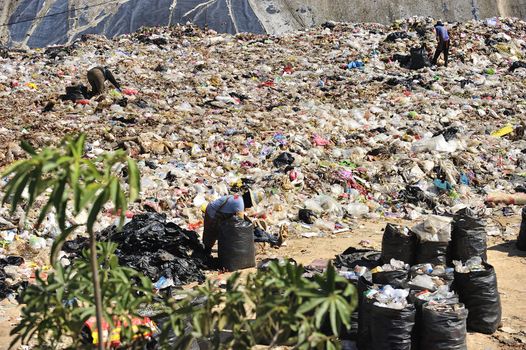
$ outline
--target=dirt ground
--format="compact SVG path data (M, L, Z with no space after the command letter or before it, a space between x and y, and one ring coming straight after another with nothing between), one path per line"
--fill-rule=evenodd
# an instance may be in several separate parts
M500 237L491 237L488 241L488 260L496 269L503 311L502 328L493 335L487 335L471 333L468 336L468 350L526 349L526 299L524 295L526 291L523 281L526 281L526 252L522 252L516 249L513 240L508 241ZM352 231L329 237L313 238L300 238L292 237L286 241L285 245L278 249L259 249L258 261L268 257L290 257L303 264L308 264L317 259L329 259L342 252L350 246L361 247L370 247L380 250L381 246L382 231L387 221L363 221L359 227ZM0 350L8 349L10 340L9 333L17 319L19 310L18 306L4 300L0 305ZM507 220L506 224L516 227L519 220L518 216ZM396 220L388 220L388 222L405 224L411 227L413 223Z

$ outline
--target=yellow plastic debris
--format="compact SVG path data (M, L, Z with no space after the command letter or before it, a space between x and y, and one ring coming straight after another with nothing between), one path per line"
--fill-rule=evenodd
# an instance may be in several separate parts
M507 124L507 125L500 129L492 133L491 136L496 137L502 137L511 133L514 131L513 127L511 124Z

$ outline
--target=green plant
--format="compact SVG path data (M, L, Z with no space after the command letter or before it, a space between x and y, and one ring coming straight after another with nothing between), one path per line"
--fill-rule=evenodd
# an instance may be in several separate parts
M162 333L161 342L165 346L174 349L187 349L194 340L208 341L213 349L247 349L256 344L287 345L299 350L322 349L339 349L338 338L344 328L349 328L351 314L357 304L355 287L343 278L337 275L333 266L329 265L326 272L310 280L303 277L303 268L288 261L270 263L267 270L247 275L244 279L236 272L227 281L226 288L222 289L209 281L204 285L186 293L186 297L177 302L172 301ZM173 332L172 339L167 335Z
M91 276L92 272L89 261L89 253L84 251L82 258L75 260L69 267L64 267L60 264L56 264L55 269L46 278L42 278L37 270L36 276L37 282L28 287L22 297L22 301L25 305L22 309L22 319L13 331L16 335L11 343L11 347L19 341L26 342L34 338L38 341L39 348L46 348L55 349L60 345L68 344L68 349L78 349L81 345L81 332L85 321L89 318L95 316L95 305L92 297L94 293ZM119 266L115 253L116 245L112 243L97 243L98 261L104 314L106 320L118 320L126 324L131 324L131 318L137 316L141 306L153 302L153 287L151 281L143 275L133 269ZM131 327L122 327L120 334L121 343L126 346L131 344L134 334Z
M137 198L140 187L139 171L135 162L127 157L123 150L119 150L113 153L106 153L93 161L86 158L84 154L85 146L85 135L81 135L75 138L65 138L59 148L46 148L39 152L34 149L26 142L22 142L21 146L30 158L16 162L7 169L3 175L9 178L4 190L3 204L10 203L13 213L19 204L24 204L27 212L32 209L37 198L43 195L48 195L48 199L45 205L41 208L37 226L41 224L48 212L54 209L58 226L61 232L55 240L51 250L51 263L55 266L57 256L64 242L80 224L68 225L67 209L71 209L73 216L77 216L84 210L88 210L88 217L85 225L90 237L90 257L93 287L99 335L102 331L102 319L103 313L96 253L96 239L93 229L97 217L107 202L113 202L114 210L120 213L122 223L128 202L133 201ZM127 197L121 186L120 178L115 175L115 169L118 164L127 164L129 189ZM28 193L28 200L24 202L22 195L26 189ZM104 349L104 344L99 341L99 349Z

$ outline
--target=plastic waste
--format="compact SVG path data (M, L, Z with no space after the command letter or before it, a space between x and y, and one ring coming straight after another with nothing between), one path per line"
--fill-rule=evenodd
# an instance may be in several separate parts
M502 137L512 133L514 130L513 126L511 124L507 124L507 125L500 129L492 133L491 136L496 137Z

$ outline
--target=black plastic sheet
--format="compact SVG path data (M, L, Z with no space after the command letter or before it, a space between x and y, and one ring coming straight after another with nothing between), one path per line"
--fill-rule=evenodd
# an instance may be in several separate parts
M512 63L509 69L509 72L513 72L517 69L522 68L526 68L526 62L522 61L516 61Z
M294 159L293 155L287 152L282 152L273 162L274 166L278 167L292 165L290 164L294 163L295 157Z
M12 285L10 285L5 281L8 276L5 272L4 268L7 266L21 266L24 262L24 258L17 256L7 256L7 257L0 259L0 300L2 300L14 293L19 295L21 291L27 287L27 282L22 282Z
M344 267L348 269L353 269L357 266L363 266L371 269L378 266L380 263L379 261L381 253L378 251L367 249L358 249L351 247L345 251L341 254L336 256L334 260L334 265L336 268L340 268Z
M194 282L201 282L205 281L204 270L212 267L210 259L205 253L204 248L196 232L183 229L174 223L166 221L166 216L158 213L136 214L131 221L125 225L120 232L114 224L98 233L98 241L111 241L118 244L116 254L119 259L120 264L133 268L143 273L155 282L161 277L172 278L176 286ZM67 252L79 255L82 249L87 248L88 241L85 237L66 242L63 249Z
M272 246L279 246L281 245L281 241L279 237L271 234L258 227L257 226L254 230L254 242L264 243L268 243Z
M464 303L469 312L467 323L467 330L487 334L491 334L495 332L500 325L502 312L501 308L500 297L498 290L496 273L491 265L484 263L486 270L482 271L474 271L466 273L459 273L455 271L455 275L454 290L458 293L460 301Z

